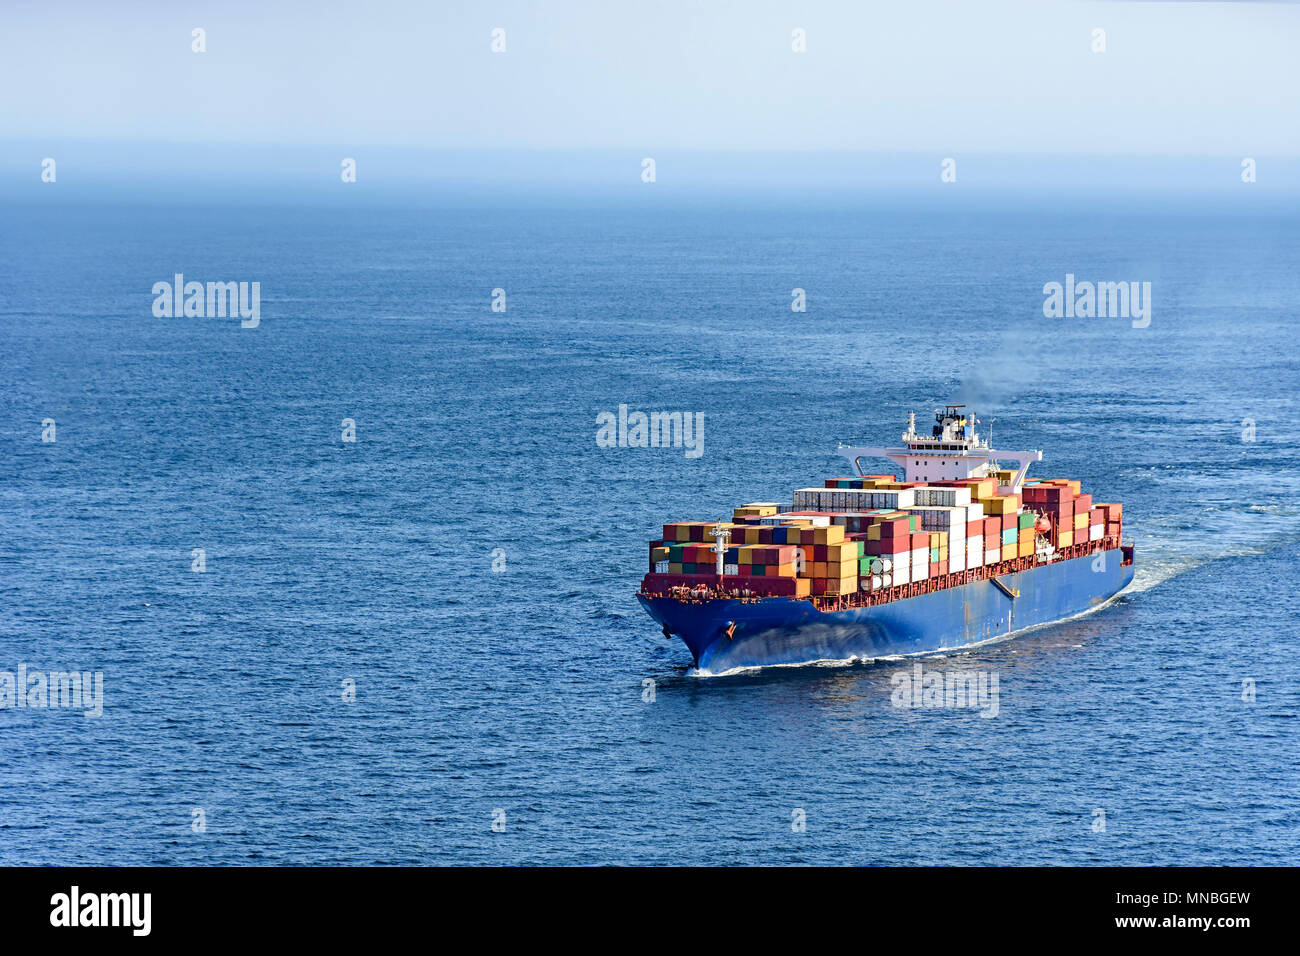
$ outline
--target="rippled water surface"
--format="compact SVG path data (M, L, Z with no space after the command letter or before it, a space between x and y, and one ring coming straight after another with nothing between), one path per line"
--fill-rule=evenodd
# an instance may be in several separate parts
M872 208L820 211L769 204L757 209L427 210L94 205L10 206L0 236L0 461L0 670L102 670L106 684L102 718L62 710L0 709L0 862L161 864L658 863L1300 863L1300 790L1296 770L1300 680L1297 312L1300 229L1281 214L1060 211L942 214ZM994 419L998 446L1044 449L1039 475L1077 477L1102 500L1122 500L1140 564L1133 588L1100 613L926 665L998 674L999 714L892 707L893 661L699 678L681 642L668 644L633 599L650 539L666 519L716 519L741 501L777 499L839 471L837 440L896 441L907 412L964 400ZM1153 321L1043 319L1041 287L1070 271L1083 278L1153 282ZM179 271L191 279L260 280L262 323L153 317L151 287ZM705 412L704 454L596 447L595 417L618 407ZM807 289L808 312L791 313L792 288ZM492 289L506 289L507 312L490 311ZM343 418L356 421L356 443L340 441ZM44 418L56 420L57 442L40 441ZM194 548L206 551L206 573L190 571Z

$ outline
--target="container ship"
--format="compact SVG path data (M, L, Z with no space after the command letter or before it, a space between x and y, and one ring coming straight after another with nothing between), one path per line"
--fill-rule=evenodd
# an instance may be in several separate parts
M1095 609L1122 591L1133 579L1134 548L1122 542L1122 504L1095 502L1074 479L1027 478L1028 469L1043 453L996 451L977 429L981 421L957 404L938 411L930 435L918 434L913 413L897 448L838 447L857 474L826 479L823 486L795 490L790 503L748 503L735 509L731 521L665 523L662 538L649 543L649 568L636 597L668 638L681 637L700 671L715 674L739 668L904 656L968 648ZM903 474L865 474L863 459L889 458Z

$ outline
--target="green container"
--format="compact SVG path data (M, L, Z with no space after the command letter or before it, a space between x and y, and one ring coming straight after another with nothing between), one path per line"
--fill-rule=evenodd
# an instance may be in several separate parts
M682 563L682 574L693 574L697 573L696 569L697 565L693 563Z
M1006 529L1001 532L1001 544L1005 546L1016 544L1018 540L1018 530L1014 529Z
M870 574L870 565L872 558L870 557L861 557L858 563L860 575Z
M768 566L764 565L754 564L751 572L752 576L767 576L766 570Z
M1018 529L1023 530L1028 529L1033 527L1037 517L1032 513L1023 513L1018 516Z
M930 563L935 563L939 561L939 548L930 548L930 554L929 559Z

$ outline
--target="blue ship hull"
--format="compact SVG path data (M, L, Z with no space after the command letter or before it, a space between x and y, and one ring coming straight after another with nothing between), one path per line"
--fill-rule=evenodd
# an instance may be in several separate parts
M1012 597L988 579L870 607L822 613L809 600L774 597L747 603L719 599L687 604L668 598L637 595L647 612L670 633L684 638L698 668L715 674L736 668L911 655L964 648L1005 637L1016 631L1074 616L1098 607L1131 583L1134 565L1123 565L1120 548L1001 575L997 580L1018 596ZM730 637L725 632L734 622L735 628Z

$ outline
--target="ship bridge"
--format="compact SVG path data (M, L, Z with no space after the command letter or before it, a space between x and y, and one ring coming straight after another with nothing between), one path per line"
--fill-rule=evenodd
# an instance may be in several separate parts
M862 458L887 458L902 466L905 481L946 481L993 476L1000 462L1015 462L1018 467L1009 485L1000 485L999 493L1019 493L1030 464L1042 460L1042 451L1007 451L991 448L991 424L989 439L983 438L975 427L983 423L963 405L947 405L937 411L930 435L922 435L916 431L915 413L909 413L907 431L901 435L903 446L892 448L864 447L840 444L836 452L851 461L860 474L867 474L861 462Z

